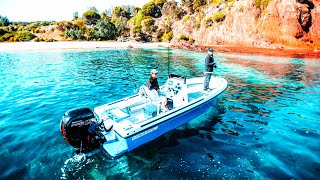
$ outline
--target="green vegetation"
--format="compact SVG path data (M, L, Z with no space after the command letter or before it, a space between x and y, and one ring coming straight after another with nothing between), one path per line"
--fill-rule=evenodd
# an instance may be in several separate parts
M2 36L7 33L9 32L3 29L0 29L0 36Z
M255 0L254 5L256 8L266 8L272 0Z
M73 18L74 19L78 19L79 17L79 15L77 11L75 13L74 11Z
M144 18L145 19L141 21L142 31L142 33L149 35L151 35L156 29L156 27L154 25L154 21L152 17L148 16Z
M4 35L0 37L0 42L8 41L12 42L13 40L14 34L9 33L5 33Z
M0 15L0 26L8 26L10 23L7 17L4 17Z
M147 41L163 41L167 42L173 40L193 42L193 38L182 34L192 34L193 31L198 30L203 23L208 27L215 23L224 21L225 14L221 12L227 12L230 5L235 0L182 0L182 6L178 5L177 1L159 0L151 0L142 7L143 8L126 6L117 6L112 9L108 9L100 13L93 7L89 8L86 12L81 15L77 12L73 12L73 17L70 21L52 22L45 21L41 22L11 22L4 16L0 16L0 41L29 41L33 39L36 42L44 41L49 42L57 40L85 40L89 41L94 40L117 40L126 40L130 38L138 41L142 40ZM222 11L212 14L209 18L205 19L210 12L205 12L201 10L209 5L209 3L220 7ZM185 28L178 37L174 37L173 29L182 25L175 23L181 20ZM271 0L255 0L255 6L262 7L266 6ZM227 3L226 6L220 6L224 3Z
M161 15L161 10L159 6L156 5L154 1L150 1L150 2L146 4L142 7L141 12L143 15L144 16L150 16L156 18L161 17L162 13Z
M102 19L98 21L95 28L96 32L96 36L98 39L99 40L114 40L116 37L116 27L107 19Z
M213 26L211 25L215 22L222 22L225 18L225 14L220 12L215 12L214 14L205 20L206 27L208 27Z
M24 41L29 41L33 39L35 37L34 34L28 31L20 31L13 37L13 41L17 42Z
M100 15L96 12L98 11L94 11L93 9L89 9L91 10L86 11L83 15L84 20L90 25L96 24L96 22L100 19Z
M168 1L166 0L154 0L154 3L159 6L162 7L163 7L163 5Z
M171 31L168 33L163 34L162 41L165 42L170 42L170 41L173 37L173 32Z
M201 11L201 7L202 7L206 4L206 0L194 0L193 3L193 10L199 11L200 9Z
M194 41L192 37L185 36L184 34L181 34L179 38L177 39L180 41L184 41L193 42Z

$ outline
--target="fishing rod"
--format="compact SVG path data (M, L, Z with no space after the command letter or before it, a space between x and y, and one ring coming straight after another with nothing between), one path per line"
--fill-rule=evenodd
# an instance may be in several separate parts
M138 87L136 83L136 80L133 78L138 76L136 75L135 70L135 69L130 59L128 54L125 56L127 57L126 60L127 58L128 67L126 67L126 70L131 79L131 80L133 83L135 87L135 89L138 89ZM133 72L132 74L132 70L133 68ZM119 53L118 49L117 52ZM131 68L131 70L128 69Z
M167 51L167 59L168 73L168 78L170 75L170 65L169 52L169 46L168 44Z

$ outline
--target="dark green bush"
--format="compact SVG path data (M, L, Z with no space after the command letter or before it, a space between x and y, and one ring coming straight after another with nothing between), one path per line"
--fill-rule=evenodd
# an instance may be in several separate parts
M65 36L74 40L83 40L85 36L84 35L84 30L76 29L67 29L65 32Z
M8 41L9 39L14 37L14 34L10 33L5 33L4 35L0 37L0 42Z
M121 17L113 17L111 21L115 26L117 30L117 34L120 35L126 32L127 30L127 25L128 19L125 17L119 16Z
M0 36L2 36L7 33L8 33L6 30L2 29L0 29Z
M109 19L100 19L102 20L98 20L96 26L95 25L96 34L97 38L103 40L112 40L116 39L116 29L115 25L108 20Z

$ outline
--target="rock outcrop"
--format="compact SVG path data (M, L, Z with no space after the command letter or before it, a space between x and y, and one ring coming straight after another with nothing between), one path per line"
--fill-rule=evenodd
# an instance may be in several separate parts
M290 48L294 47L314 49L320 49L320 0L266 0L262 1L256 0L223 0L217 4L212 3L205 5L201 10L192 14L185 15L182 19L173 23L172 28L174 36L171 42L176 45L186 44L195 46L218 45L250 46L268 48ZM181 34L193 40L187 42L181 39ZM223 19L214 21L217 15L220 15ZM256 3L261 2L261 4Z

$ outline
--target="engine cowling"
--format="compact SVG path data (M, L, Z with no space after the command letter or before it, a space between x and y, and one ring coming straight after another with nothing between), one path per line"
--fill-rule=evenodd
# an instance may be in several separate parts
M88 108L81 108L79 109L73 109L66 112L62 117L60 128L62 134L67 143L83 152L88 152L100 147L100 145L104 142L104 138L99 131L98 122L93 111Z

